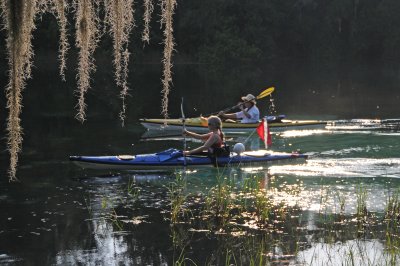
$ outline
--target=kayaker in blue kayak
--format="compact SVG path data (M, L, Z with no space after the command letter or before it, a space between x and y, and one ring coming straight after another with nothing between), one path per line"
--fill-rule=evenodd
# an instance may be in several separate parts
M259 110L256 105L255 96L251 94L249 94L246 96L241 97L241 98L243 102L240 102L237 106L241 110L240 112L232 113L225 113L222 111L218 113L218 116L222 118L232 119L236 120L240 120L241 123L255 123L259 122L260 117L260 113Z
M211 116L207 118L208 126L210 132L205 134L198 134L194 132L188 131L185 129L183 132L184 135L198 139L204 141L203 145L197 148L187 151L183 151L183 155L202 154L209 154L215 155L216 151L220 152L220 149L223 149L224 145L224 134L222 131L222 123L220 118L216 116Z

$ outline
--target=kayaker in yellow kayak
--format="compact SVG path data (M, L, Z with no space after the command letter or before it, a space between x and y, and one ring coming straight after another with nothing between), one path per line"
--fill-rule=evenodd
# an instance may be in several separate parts
M197 148L187 151L183 151L184 156L185 155L200 154L204 153L214 154L216 150L221 149L224 145L224 134L222 131L222 123L220 118L216 116L211 116L207 118L208 126L210 132L205 134L198 134L194 132L188 131L185 129L183 132L184 135L188 136L204 141L203 145Z
M241 110L240 112L232 113L225 113L222 111L218 113L218 116L222 118L232 119L236 120L240 120L241 123L255 123L259 122L260 117L260 113L259 110L256 105L255 96L251 94L249 94L246 96L241 97L241 98L243 102L240 102L237 106Z

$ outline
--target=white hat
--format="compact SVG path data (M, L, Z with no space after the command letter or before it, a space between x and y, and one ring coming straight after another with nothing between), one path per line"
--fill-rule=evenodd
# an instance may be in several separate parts
M255 95L249 94L246 96L241 97L241 98L243 101L256 103L255 99L257 98L254 96Z

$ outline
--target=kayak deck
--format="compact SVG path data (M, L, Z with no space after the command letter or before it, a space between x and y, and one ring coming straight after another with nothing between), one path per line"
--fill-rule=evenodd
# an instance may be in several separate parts
M314 120L296 120L280 119L273 122L268 122L268 125L271 131L278 131L287 129L310 128L319 128L324 127L327 123L326 121ZM139 119L142 125L149 130L154 130L177 131L182 130L183 124L182 119ZM259 123L248 123L228 122L226 121L222 123L223 132L240 133L245 133L253 131L258 127ZM185 120L186 129L192 131L201 133L208 132L207 121L201 118L190 118Z
M183 157L181 152L175 149L170 149L159 153L131 155L99 156L70 156L69 160L85 169L97 169L143 171L160 171L180 169L185 166L189 168L218 167L232 167L230 166L246 167L265 166L273 162L276 163L303 160L307 159L307 155L295 153L279 153L270 151L262 150L251 152L245 152L241 154L231 153L230 156L222 157L218 157L215 164L210 157L193 155Z

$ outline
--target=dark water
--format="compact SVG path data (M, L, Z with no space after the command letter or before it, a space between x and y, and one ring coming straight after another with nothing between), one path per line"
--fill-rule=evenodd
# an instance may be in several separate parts
M389 200L400 192L400 128L398 108L399 95L397 75L356 68L343 79L327 71L318 72L284 66L280 69L250 71L244 67L233 66L220 73L207 72L207 66L176 64L174 70L174 87L171 93L170 108L171 116L176 117L180 111L180 100L184 95L187 117L225 108L243 95L249 93L257 94L270 85L277 87L274 96L277 112L287 114L289 118L333 120L334 124L326 128L317 130L289 131L273 134L273 150L289 152L299 150L309 155L309 160L304 164L292 165L274 165L266 169L232 169L221 172L213 169L187 173L184 205L192 214L192 218L183 217L176 223L171 223L169 187L175 182L176 174L152 174L116 173L83 171L68 162L68 156L82 154L101 155L155 152L169 147L182 148L181 138L145 141L140 138L146 132L137 122L139 117L153 117L159 115L161 65L133 65L130 80L132 98L128 98L128 115L126 127L122 128L118 119L121 104L108 67L111 61L100 57L97 61L99 67L93 79L93 89L87 93L88 119L83 125L73 119L76 100L73 95L75 84L75 72L68 72L66 83L61 82L54 70L56 55L39 55L35 57L34 79L28 81L23 101L22 125L24 129L24 141L17 174L21 183L8 183L7 171L9 159L3 133L0 148L0 264L21 265L168 265L182 261L199 265L249 264L260 259L280 265L332 265L355 264L379 265L398 264L400 241L396 232L391 239L384 218ZM227 177L237 190L231 195L238 195L250 182L256 182L270 198L273 211L267 225L261 226L249 219L240 224L233 219L228 227L203 215L204 201L212 188L218 185L217 176ZM231 143L244 142L249 150L261 146L256 136L228 136ZM361 203L366 203L368 223L357 221L357 210ZM3 126L7 117L4 95L0 99L1 106L0 121ZM258 103L263 114L269 110L269 102L267 98ZM128 193L131 183L140 193ZM7 80L4 74L0 84L3 89ZM5 73L3 57L0 69ZM197 142L189 142L189 146L197 146ZM282 212L290 213L284 220Z
M388 252L390 246L382 224L389 198L400 190L400 125L398 120L379 121L375 120L336 120L332 125L322 129L280 132L273 135L273 149L284 151L300 150L311 157L305 164L273 165L265 169L226 169L222 172L213 169L187 173L185 193L188 197L184 205L192 210L193 219L184 218L172 226L168 188L175 180L175 174L149 174L93 172L77 168L67 160L69 154L119 154L150 152L169 147L182 148L182 141L180 137L148 141L141 139L144 129L139 125L130 125L122 129L118 122L91 119L83 126L66 118L42 117L42 127L27 136L18 172L21 183L7 183L4 175L1 182L0 263L16 265L168 265L181 261L188 263L222 265L228 261L235 264L248 264L261 256L264 262L299 265L341 265L353 260L357 263L367 262L371 265L393 261L398 264L398 253ZM216 223L202 223L200 210L205 207L199 203L217 183L216 176L223 176L230 180L239 191L248 183L257 180L273 200L273 206L286 206L292 217L281 220L279 213L273 213L270 226L263 228L252 222L221 227ZM371 223L361 230L354 221L360 199L363 195ZM257 136L228 136L231 142L244 142L248 148L260 145ZM341 214L349 220L342 227L336 223L341 201L346 203ZM137 195L128 192L131 184L140 191ZM3 159L8 157L2 152L2 172L7 166ZM194 147L199 143L189 141L188 145ZM350 250L355 257L348 256Z

